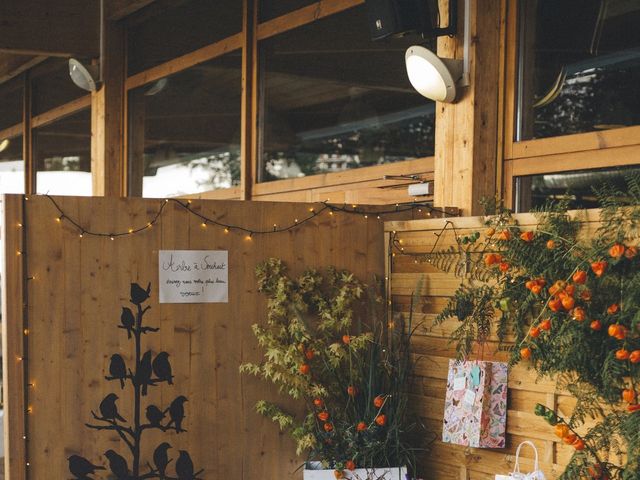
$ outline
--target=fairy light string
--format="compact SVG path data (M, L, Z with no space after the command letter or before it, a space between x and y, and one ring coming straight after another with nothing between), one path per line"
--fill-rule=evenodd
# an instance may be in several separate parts
M405 204L397 204L392 208L388 207L365 209L354 204L341 206L324 202L320 202L317 207L309 207L307 216L301 217L295 217L291 223L284 225L273 224L273 228L264 228L256 229L241 225L221 221L193 209L191 200L167 199L162 200L158 209L150 221L143 226L128 229L124 231L103 232L95 231L85 227L76 219L66 214L62 207L53 197L45 195L59 213L55 220L61 224L65 222L71 225L78 231L81 238L88 236L109 238L113 241L117 238L138 234L152 228L160 219L168 204L172 203L197 218L203 228L210 225L222 228L225 233L229 233L233 231L244 234L249 239L256 235L264 235L288 232L303 226L304 224L325 213L332 215L336 213L341 213L360 216L366 220L373 217L379 220L383 220L383 216L393 215L417 211L421 213L426 209L426 215L430 216L435 213L445 217L457 216L456 214L445 210L436 208L425 202L413 202Z

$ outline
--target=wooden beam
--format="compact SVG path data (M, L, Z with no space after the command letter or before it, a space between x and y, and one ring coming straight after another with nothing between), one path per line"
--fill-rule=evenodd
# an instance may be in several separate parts
M459 100L453 104L436 103L435 177L435 205L451 205L461 209L463 215L474 215L483 212L479 201L484 197L493 197L496 192L496 171L498 120L498 88L501 62L495 56L500 44L500 2L496 1L479 4L481 0L471 0L470 25L471 30L470 61L470 85L459 94ZM442 37L438 40L438 54L442 57L462 59L464 42L464 2L459 0L459 32L454 38Z
M0 52L0 84L18 76L24 72L44 61L47 58L44 56L32 56L16 55L8 53Z
M0 51L29 55L68 56L97 57L99 53L99 2L82 0L62 0L54 2L43 2L39 0L3 0L0 4Z
M124 196L126 192L124 181L124 92L125 70L125 33L122 23L106 21L105 28L105 51L103 61L103 87L91 95L92 117L92 130L91 155L93 187L93 196Z
M4 247L0 253L4 256L2 275L2 344L4 428L4 476L13 480L23 480L27 479L26 466L28 460L26 447L27 443L24 439L26 435L25 372L27 364L23 327L24 321L26 296L24 274L24 260L26 256L17 254L25 249L23 231L26 227L24 217L22 196L12 195L4 195L2 201L2 217L3 243Z
M107 20L116 21L128 16L145 7L157 0L105 0L105 16Z
M86 95L54 108L43 113L32 117L31 122L33 128L41 127L61 118L71 115L91 106L91 95Z
M35 164L33 152L32 117L32 91L30 77L30 72L26 71L24 75L23 106L23 120L22 124L23 130L23 141L22 145L23 149L23 157L25 168L25 194L32 194L36 193L36 172L37 168Z
M254 143L253 138L256 133L253 111L255 107L254 100L254 57L257 53L257 40L255 36L255 28L257 24L257 0L243 0L243 19L242 46L243 50L242 63L242 87L241 110L241 200L251 200L255 173L253 160L254 156Z

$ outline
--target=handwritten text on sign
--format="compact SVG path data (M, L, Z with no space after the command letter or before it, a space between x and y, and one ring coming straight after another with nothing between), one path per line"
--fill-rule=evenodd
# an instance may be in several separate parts
M159 255L159 293L160 303L228 303L228 251L170 250L160 250Z

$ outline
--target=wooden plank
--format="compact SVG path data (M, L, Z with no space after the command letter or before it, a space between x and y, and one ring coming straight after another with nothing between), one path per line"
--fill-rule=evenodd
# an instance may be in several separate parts
M24 304L26 300L24 262L26 257L16 254L24 251L24 229L25 222L22 201L22 196L4 195L2 199L2 237L4 247L1 252L3 256L2 287L2 356L3 378L4 440L4 478L15 480L26 480L26 464L28 460L25 437L26 414L25 393L25 384L26 352L24 342Z
M42 56L27 56L4 53L0 52L0 84L18 76L44 61L48 57Z
M498 120L498 102L499 64L494 57L499 49L500 35L500 1L488 2L479 7L479 1L470 1L470 36L474 39L469 50L470 86L461 89L457 103L447 104L436 103L435 177L435 205L453 205L461 209L466 216L481 213L480 198L494 196L496 191L496 167ZM462 59L464 33L462 27L454 38L438 40L438 52L442 57ZM463 9L459 11L459 25L463 25Z
M52 3L43 3L37 0L5 0L0 5L0 18L2 18L2 29L0 29L0 51L31 55L96 57L99 53L99 20L99 2L88 2L84 0L65 0Z
M125 33L121 23L106 21L105 26L105 53L103 59L103 72L104 84L99 90L91 94L92 139L91 144L91 168L94 196L120 196L126 194L124 168L124 112L125 46L124 37Z
M324 187L367 182L381 179L386 175L403 175L432 173L434 171L433 156L420 159L417 159L394 163L357 169L347 170L340 172L315 175L301 178L280 180L256 184L254 188L254 198L275 193L285 193L311 189L319 189ZM390 180L388 185L394 185Z
M542 157L536 157L535 161L529 158L520 158L507 161L511 166L511 174L512 178L519 176L563 172L569 172L577 170L604 168L614 166L636 165L638 156L640 152L640 145L629 145L603 149L579 151L546 155Z
M36 168L33 152L33 133L32 128L33 124L32 109L32 88L30 78L30 72L25 72L24 77L23 97L22 152L25 168L25 180L24 192L27 194L33 194L37 191L36 186L37 166Z
M171 75L196 65L223 55L237 49L242 48L243 37L242 32L183 55L152 68L131 76L126 79L125 86L126 90L130 90Z
M23 123L22 123L9 127L3 130L0 130L0 139L4 140L5 139L10 139L23 134Z
M32 117L31 124L33 128L41 127L60 119L78 112L86 108L91 108L91 95L87 95L54 108L46 112Z
M255 116L253 111L256 106L254 99L254 91L257 86L254 76L257 52L257 40L255 36L258 14L258 6L256 0L243 0L242 62L242 83L241 106L241 152L240 157L241 165L240 196L242 200L249 200L252 195L252 190L255 180L256 171L253 167L253 159L255 155L253 149L256 144L253 137L257 134L254 121Z
M363 4L365 0L321 0L316 3L260 24L258 25L257 34L257 39L262 40L281 33L291 30L320 19L359 5Z

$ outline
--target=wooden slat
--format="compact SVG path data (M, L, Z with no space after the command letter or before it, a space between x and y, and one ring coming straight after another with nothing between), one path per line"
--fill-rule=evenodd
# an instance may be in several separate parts
M21 123L10 127L9 127L3 130L0 130L0 139L4 140L5 139L10 139L14 137L19 136L23 134L23 124Z
M33 128L42 127L52 122L73 114L91 106L91 95L87 95L77 99L38 115L32 117L31 124Z
M3 195L2 200L2 229L1 234L3 242L2 301L2 344L4 433L4 478L15 480L25 480L27 456L25 437L25 421L26 409L24 393L26 389L24 371L26 365L24 344L23 321L25 297L24 284L24 256L16 253L24 251L23 234L24 217L21 196L11 195Z

